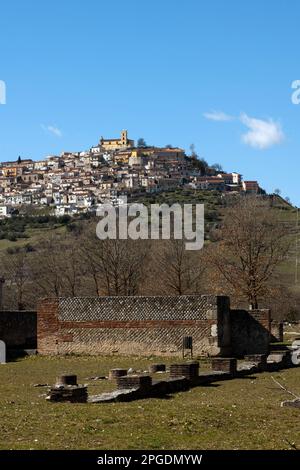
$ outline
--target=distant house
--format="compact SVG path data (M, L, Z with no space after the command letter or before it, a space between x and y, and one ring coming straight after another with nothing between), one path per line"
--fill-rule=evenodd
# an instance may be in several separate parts
M238 173L232 172L234 173L225 173L221 172L223 173L218 173L217 176L218 177L223 179L226 185L240 185L241 183L241 175Z
M4 205L0 205L0 219L2 218L11 217L12 214L14 210L11 206Z
M55 215L58 216L69 215L73 215L77 213L79 211L75 204L62 204L64 205L57 206L55 209Z
M242 180L242 175L238 173L234 172L232 174L231 172L233 179L233 184L235 184L240 185Z
M37 173L27 172L28 173L24 173L21 178L23 182L30 183L37 182L39 179L39 175Z
M101 146L99 145L95 146L94 146L90 148L90 152L93 154L100 154L101 152Z
M162 162L167 162L165 163L174 162L180 162L184 161L185 155L185 153L183 149L177 148L158 148L157 150L156 148L153 156L157 158Z
M201 177L197 177L193 178L193 181L188 185L195 189L210 190L225 191L225 182L223 178L217 177L208 176L205 176Z
M244 192L251 194L257 194L259 191L259 186L257 181L243 181L242 184L242 188Z

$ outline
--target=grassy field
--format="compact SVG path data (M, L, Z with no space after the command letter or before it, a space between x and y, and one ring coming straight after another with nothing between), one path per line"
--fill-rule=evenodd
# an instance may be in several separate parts
M63 234L67 231L64 226L57 226L59 227L51 228L48 227L44 228L43 227L34 229L30 228L26 230L26 234L29 238L20 238L15 241L12 241L5 239L0 240L0 252L8 249L9 248L22 248L29 244L32 246L35 246L44 239L48 239L51 235L56 234Z
M127 403L97 404L70 404L50 403L45 400L46 388L32 386L38 383L54 383L56 375L65 372L77 373L80 383L89 383L89 394L95 394L112 389L112 384L107 381L92 381L91 376L107 375L110 368L124 366L144 370L151 362L151 358L101 357L70 356L66 357L30 357L0 366L0 449L285 449L300 448L299 409L280 408L280 401L291 398L287 393L279 389L271 379L272 375L290 390L300 395L300 368L273 373L266 373L195 388L189 391L176 394L167 399L148 399Z
M286 224L288 230L290 234L290 247L289 254L286 260L280 266L278 270L281 282L285 285L294 293L300 295L300 233L296 226L296 221L297 213L295 209L284 211L279 210L279 217L283 224ZM298 235L298 246L297 250L298 254L298 279L296 283L296 241L297 233Z

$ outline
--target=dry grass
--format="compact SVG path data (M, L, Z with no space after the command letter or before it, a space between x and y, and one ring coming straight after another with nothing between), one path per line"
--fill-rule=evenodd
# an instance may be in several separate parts
M109 368L126 366L144 370L152 359L117 357L31 357L0 366L0 449L290 449L294 445L300 449L299 409L280 408L280 401L290 398L286 393L276 387L269 373L259 374L247 378L217 383L213 385L195 388L190 391L176 394L168 399L149 399L126 403L100 404L58 404L46 402L44 394L47 389L32 387L37 383L54 383L56 375L65 372L77 373L80 383L90 383L89 394L95 394L112 387L108 381L91 381L86 378L97 375L107 375ZM282 371L272 375L289 389L300 395L300 368Z

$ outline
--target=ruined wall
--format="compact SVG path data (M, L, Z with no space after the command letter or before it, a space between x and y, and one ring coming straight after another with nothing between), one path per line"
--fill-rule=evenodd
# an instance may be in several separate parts
M273 320L271 323L271 342L283 342L284 337L283 334L284 333L283 328L283 324L282 322L278 322Z
M65 354L69 353L108 354L112 353L127 354L137 354L178 355L182 353L182 340L184 336L193 336L194 354L206 354L215 355L229 352L230 344L230 309L228 297L208 296L163 296L161 297L112 297L43 299L38 306L38 352L42 354Z
M3 305L3 285L5 281L4 278L0 277L0 311L2 311Z
M269 347L271 335L271 327L270 310L265 309L263 310L231 310L230 316L231 334L231 340L232 354L238 357L247 354L267 354L269 351Z
M8 349L36 349L37 325L37 314L33 311L0 311L0 339L4 341Z
M75 353L98 354L128 354L181 355L183 336L193 336L194 355L227 355L242 356L246 354L268 354L271 335L270 310L230 310L229 297L207 296L114 297L44 299L39 302L37 332L39 354L62 354Z

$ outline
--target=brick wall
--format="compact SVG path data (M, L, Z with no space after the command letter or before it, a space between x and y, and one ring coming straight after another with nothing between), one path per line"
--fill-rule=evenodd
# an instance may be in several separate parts
M193 336L194 354L207 354L214 355L228 352L230 345L230 309L228 297L206 296L165 296L155 297L111 297L44 299L39 302L38 309L38 351L42 354L84 353L93 354L103 353L136 354L182 354L182 336Z
M37 313L37 345L39 353L53 354L57 354L59 352L58 347L58 337L60 333L60 328L58 318L59 299L44 299L38 302Z
M0 311L0 339L5 342L8 349L31 349L36 347L37 314L33 311Z
M112 353L125 354L181 355L182 351L182 341L184 336L193 336L194 355L229 355L242 356L246 354L266 354L269 350L271 324L269 310L230 310L229 298L218 296L164 296L160 297L112 297L44 299L38 303L38 351L42 354L64 354L71 353L108 354Z
M231 346L233 355L238 356L243 356L246 354L267 354L269 351L269 347L271 335L271 325L270 310L266 309L261 310L231 310L230 316L231 334Z

